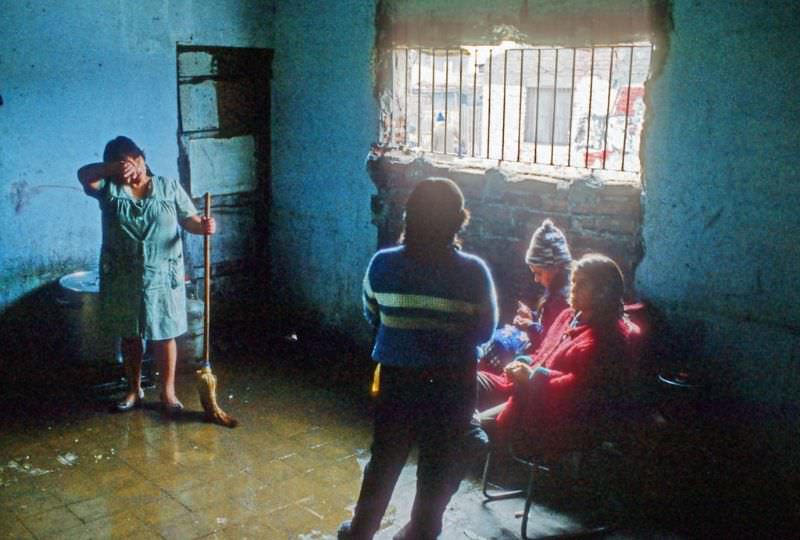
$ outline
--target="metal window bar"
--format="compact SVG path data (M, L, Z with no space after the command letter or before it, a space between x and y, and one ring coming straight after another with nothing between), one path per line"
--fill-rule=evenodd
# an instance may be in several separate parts
M417 119L416 131L417 139L417 147L422 147L422 130L421 117L422 105L421 101L422 95L422 48L418 48L418 57L417 61L418 65L418 96Z
M625 161L627 138L628 128L630 113L630 107L631 85L633 70L633 61L634 51L632 45L629 49L630 59L629 57L628 76L628 81L625 108L625 118L623 136L622 158L621 165L621 170L625 171Z
M492 94L492 61L493 57L492 53L492 49L489 49L488 91L487 127L486 159L490 159L491 128L491 116Z
M449 153L447 148L448 144L447 130L448 122L448 112L449 90L449 72L450 68L449 63L449 56L450 50L447 48L445 56L445 94L444 117L444 138L443 153L445 154Z
M458 156L462 156L462 137L463 105L463 50L459 49L459 109L458 117L459 121L458 130L458 150L457 152Z
M588 163L590 143L591 129L592 100L593 96L594 63L595 53L595 48L591 48L590 70L589 81L589 99L588 104L587 125L586 129L587 135L586 146L584 154L585 157L584 162L584 167L588 168Z
M524 78L524 73L523 69L524 63L524 55L525 51L523 48L520 52L520 75L519 96L518 119L517 148L517 157L516 161L519 162L521 153L522 129L523 120L522 109L523 96Z
M613 78L612 76L613 72L613 68L615 48L613 46L610 51L609 62L609 74L608 79L609 81L607 93L607 99L606 114L604 130L604 140L602 152L602 168L606 169L606 161L608 153L608 127L611 114L610 105L611 107L611 94Z
M577 49L573 48L571 76L570 97L570 109L568 129L569 134L568 137L569 144L567 145L568 151L567 165L571 167L572 133L574 105L574 98L576 65L577 53Z
M472 149L471 152L471 156L474 157L475 155L475 128L476 124L475 120L476 116L477 94L477 87L478 55L478 51L476 48L475 53L475 58L473 76L473 99L472 122L471 145Z
M435 147L434 128L434 122L435 118L434 114L435 102L435 67L436 49L434 48L431 53L431 71L432 75L431 84L431 119L430 123L431 125L431 152L434 152Z
M638 160L630 161L626 154L636 155L642 120L640 105L654 45L648 43L597 46L584 48L529 47L503 50L503 77L495 83L494 56L501 54L497 48L474 48L474 62L464 63L471 51L462 48L445 49L444 60L436 64L440 49L416 48L416 59L412 49L399 47L392 66L396 71L403 68L403 75L394 79L394 90L398 98L390 100L392 107L381 116L382 139L391 143L415 144L418 149L425 143L422 130L423 91L430 100L430 143L424 147L432 153L467 155L502 161L539 163L539 143L550 144L549 157L542 160L541 164L573 166L572 153L584 149L582 166L586 168L599 162L601 168L639 172ZM452 150L448 150L448 133L451 127L450 86L455 51L458 51L458 127ZM509 52L519 53L519 102L515 112L513 106L516 64L509 61ZM607 92L604 124L591 127L601 120L591 115L603 106L594 103L601 89ZM491 129L498 124L492 115L497 92L502 92L500 133ZM410 122L409 97L416 84L417 95L416 127ZM509 156L505 146L514 135L513 124L516 112L517 156ZM525 54L536 50L537 58L535 71L526 65ZM431 61L430 87L423 79L423 62ZM441 150L436 140L443 137L435 128L441 120L444 113L444 139ZM441 69L444 69L444 92L436 87L437 78L441 81ZM469 99L470 67L472 71L472 105L470 114ZM572 66L565 61L562 53L572 54ZM481 149L484 130L486 135L486 152ZM628 63L620 54L620 50L629 53ZM501 152L491 150L499 143ZM479 108L479 83L482 98ZM553 92L552 100L547 97L547 92ZM471 123L467 132L464 122Z
M404 80L404 106L403 110L404 132L404 145L407 146L408 144L408 79L409 57L409 50L407 47L405 51Z
M554 164L555 135L556 117L557 101L558 89L557 85L558 77L558 56L559 50L555 49L555 60L553 90L553 109L551 123L551 131L550 140L551 144L550 161L550 165Z
M501 134L501 155L500 160L503 161L505 156L505 140L506 118L506 109L507 87L507 80L508 50L504 50L503 89L502 115Z
M537 66L536 89L536 104L534 117L535 121L534 130L534 157L533 162L538 164L538 135L539 105L540 90L541 70L541 49L537 49Z

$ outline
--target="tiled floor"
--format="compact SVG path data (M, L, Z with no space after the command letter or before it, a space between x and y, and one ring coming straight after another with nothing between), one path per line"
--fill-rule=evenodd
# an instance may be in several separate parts
M0 448L0 529L3 538L167 538L332 538L339 523L350 516L368 454L370 427L367 403L338 388L326 389L324 384L303 382L296 371L270 374L266 363L238 362L235 368L219 368L221 404L242 421L240 427L232 430L202 422L193 376L187 366L180 371L179 393L189 411L174 421L163 418L156 407L157 390L148 391L146 407L126 414L108 414L107 403L90 401L61 408L51 404L34 414L17 417L6 411ZM448 511L444 538L513 538L519 521L513 514L522 501L498 502L484 507L472 481L467 480ZM389 538L406 520L413 495L415 467L412 460L404 471L378 538Z
M349 517L359 488L371 435L368 402L356 391L318 373L308 377L303 369L274 369L275 360L264 357L238 357L232 362L218 362L219 398L222 406L240 420L240 426L232 430L203 422L192 371L184 365L179 376L179 394L188 410L176 420L164 419L157 408L157 389L148 390L145 408L122 414L107 413L108 403L90 399L77 403L43 399L39 410L4 407L0 445L0 537L49 539L126 538L146 539L241 538L286 539L334 538L337 524ZM474 476L465 480L446 512L443 540L519 539L521 499L484 504ZM403 472L378 539L388 539L405 523L413 497L415 468L412 458ZM574 514L538 504L531 512L531 532L548 534L577 528ZM675 538L640 523L640 533L617 534L616 538Z

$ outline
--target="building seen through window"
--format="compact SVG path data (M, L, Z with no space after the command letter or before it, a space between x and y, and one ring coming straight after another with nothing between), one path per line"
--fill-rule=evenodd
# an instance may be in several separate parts
M649 74L653 46L647 42L578 48L524 47L514 43L504 43L495 47L463 47L451 49L392 48L391 90L382 111L382 141L390 147L440 154L533 164L640 172L639 149L645 108L644 89Z

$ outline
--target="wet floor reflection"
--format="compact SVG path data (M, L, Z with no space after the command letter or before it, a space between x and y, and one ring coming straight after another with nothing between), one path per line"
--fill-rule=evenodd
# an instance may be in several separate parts
M351 407L335 393L323 387L306 385L283 376L260 374L251 368L219 368L221 404L242 420L241 427L231 430L203 423L193 378L187 367L180 372L178 392L189 412L176 420L162 418L157 406L157 390L147 391L145 407L123 414L108 414L105 405L91 402L52 414L46 410L23 419L4 419L0 450L0 538L196 538L210 535L223 538L251 538L332 537L339 522L348 517L359 487L369 433L369 421L362 406Z
M108 414L108 404L90 400L77 404L60 404L21 416L5 415L0 440L0 538L216 538L311 539L334 538L337 525L351 515L367 459L371 432L368 401L356 392L328 386L324 380L310 384L291 374L271 373L258 361L220 362L215 370L220 380L220 404L240 420L240 427L232 430L203 422L194 379L187 365L179 374L178 393L188 412L175 420L163 418L157 406L157 388L147 391L145 407L123 414ZM473 480L465 483L446 512L443 539L517 539L519 520L513 516L521 501L500 502L485 506ZM389 538L406 522L413 497L416 470L413 460L405 467L377 538ZM555 515L556 529L568 522Z

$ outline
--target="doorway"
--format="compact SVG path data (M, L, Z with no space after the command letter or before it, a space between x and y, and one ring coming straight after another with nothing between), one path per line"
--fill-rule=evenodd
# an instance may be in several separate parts
M267 295L266 287L269 282L268 222L271 186L270 161L270 88L273 50L265 49L177 44L177 73L179 168L181 182L202 212L204 192L212 194L212 213L220 226L212 242L212 293L220 319L231 321L251 311L242 302L260 306ZM187 273L198 293L202 290L203 270L202 237L186 235Z

